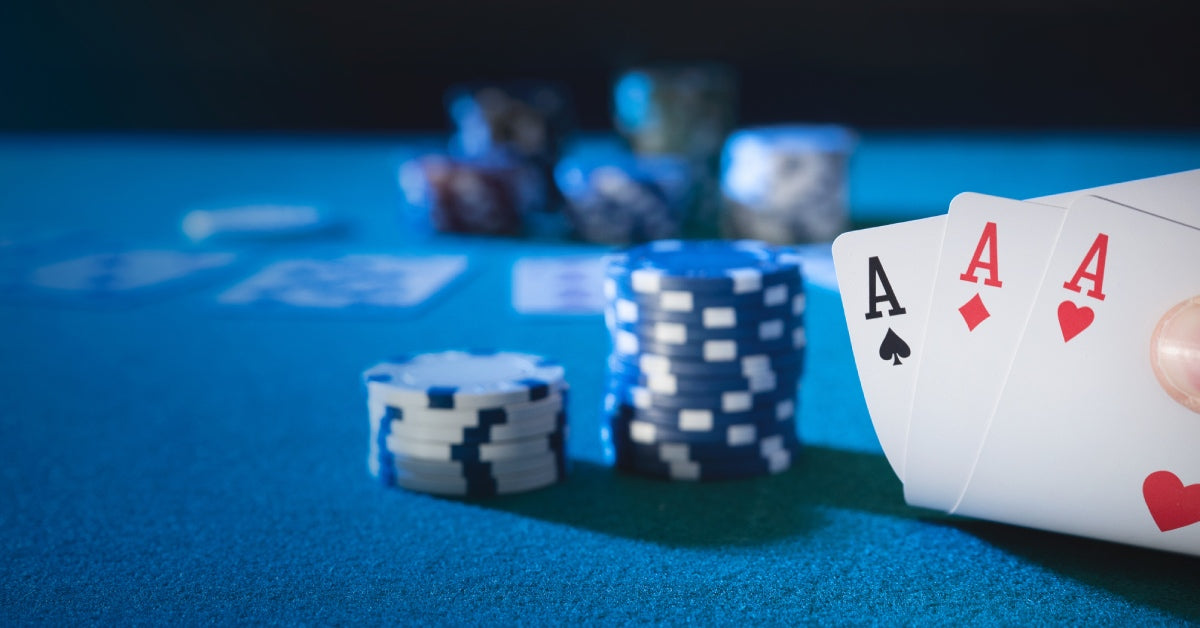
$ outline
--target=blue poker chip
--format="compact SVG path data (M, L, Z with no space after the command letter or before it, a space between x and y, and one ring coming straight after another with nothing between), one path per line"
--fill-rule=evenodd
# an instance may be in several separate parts
M792 295L803 292L803 282L796 276L784 281L770 283L759 290L736 293L707 291L683 288L665 288L660 290L640 292L632 289L624 282L610 277L606 278L603 287L605 296L611 300L622 299L632 301L642 308L666 312L694 312L710 307L759 308L779 308L792 305Z
M779 371L766 370L762 372L724 377L690 377L667 374L646 374L636 370L618 367L608 369L608 381L614 385L635 386L644 388L654 393L673 395L708 395L734 391L748 391L754 393L782 391L795 392L800 375L799 369L791 369Z
M780 433L767 435L754 442L736 445L730 445L720 442L680 441L665 441L649 444L636 442L614 432L608 436L614 447L616 460L636 460L673 463L690 462L708 465L729 465L752 462L771 457L779 452L797 453L800 449L800 441L794 434Z
M679 322L659 320L648 320L635 323L617 322L611 313L606 313L605 320L610 333L623 332L635 334L640 340L666 344L684 344L702 342L708 340L731 340L769 342L782 340L791 336L796 328L804 326L803 318L789 315L744 323L740 326L723 328L711 328Z
M632 372L648 375L672 375L693 378L718 378L744 376L749 377L768 371L776 372L803 369L804 354L800 352L787 352L780 354L759 354L742 357L736 360L725 362L706 362L698 360L644 353L633 355L611 354L609 358L609 368L615 371Z
M726 339L703 340L688 344L672 344L644 341L633 333L617 330L612 333L613 353L619 356L630 357L642 354L648 354L709 363L724 363L735 362L744 357L756 355L781 355L803 351L807 343L805 327L793 328L783 339L769 341Z
M794 284L800 281L800 267L795 257L787 254L785 250L757 241L706 240L702 241L660 240L610 256L607 271L608 276L637 294L655 294L665 291L678 290L725 295L743 295L763 292L766 287L778 283Z
M768 404L743 412L725 412L715 408L675 408L651 407L639 408L620 399L621 395L612 393L604 395L603 412L608 416L619 414L687 431L719 430L729 425L751 422L762 423L794 419L796 415L796 397L784 395L772 404Z
M369 395L390 405L402 407L453 408L469 409L495 407L513 403L531 402L550 396L554 390L564 386L564 368L558 363L540 356L510 352L490 352L444 351L446 352L400 356L373 366L363 374Z
M758 411L765 412L773 410L781 401L795 397L795 390L787 388L763 392L737 391L728 391L708 393L676 394L664 394L654 392L644 387L628 384L627 382L610 380L606 389L606 397L611 396L620 405L626 405L645 410L654 409L668 410L695 409L711 410L727 415Z
M790 469L797 454L785 451L769 457L724 464L705 464L692 461L668 462L635 458L618 458L614 466L619 470L638 475L666 480L712 482L742 480L782 473Z
M716 429L701 431L680 430L675 427L640 419L635 415L619 413L608 418L613 438L625 442L644 445L655 445L665 443L708 444L719 444L734 448L755 444L763 438L778 434L794 434L796 430L795 420L791 418L782 421L768 420L763 422L751 421L730 424Z
M668 321L706 329L730 329L766 320L791 317L797 319L802 317L806 308L806 295L800 290L796 290L783 302L776 305L760 307L751 307L723 304L704 304L703 298L698 308L693 298L690 308L684 301L679 303L669 302L675 309L664 309L655 304L648 304L641 300L622 298L614 292L607 295L609 302L605 309L606 317L615 324L630 324L655 321ZM676 299L685 301L685 296ZM616 288L613 283L611 287L615 292Z
M555 169L555 180L567 203L566 212L577 235L588 241L612 244L622 244L677 237L681 232L686 212L696 193L697 181L695 167L685 159L669 156L637 156L624 152L601 151L587 154L578 153L563 159Z

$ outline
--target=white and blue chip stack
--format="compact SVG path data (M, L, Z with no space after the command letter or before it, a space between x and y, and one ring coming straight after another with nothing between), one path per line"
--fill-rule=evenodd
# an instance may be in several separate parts
M370 424L368 469L383 484L431 494L475 498L522 492L550 486L566 477L567 391L564 368L556 362L534 355L513 352L449 351L395 357L364 371Z
M789 468L800 447L795 421L798 382L803 366L805 335L803 320L805 302L798 259L787 252L758 241L695 241L659 240L610 257L605 287L608 300L605 316L612 342L605 399L605 441L610 444L617 468L637 474L676 480L700 481L741 479L782 472Z

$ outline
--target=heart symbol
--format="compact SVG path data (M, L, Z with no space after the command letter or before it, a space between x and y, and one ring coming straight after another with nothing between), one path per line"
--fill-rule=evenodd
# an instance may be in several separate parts
M1160 470L1152 473L1145 480L1143 486L1143 495L1151 515L1160 530L1164 532L1194 524L1200 523L1200 483L1184 486L1181 480L1172 472Z
M1066 343L1090 326L1094 319L1094 311L1089 307L1077 307L1072 301L1064 301L1058 306L1057 313L1064 340Z

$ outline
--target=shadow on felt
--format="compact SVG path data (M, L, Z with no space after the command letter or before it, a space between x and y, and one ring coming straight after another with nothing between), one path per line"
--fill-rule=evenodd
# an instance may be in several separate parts
M912 510L904 505L900 485L882 456L808 446L787 473L742 481L694 483L660 480L633 475L592 463L574 461L567 482L545 490L480 502L479 506L618 536L649 541L668 546L752 546L804 534L825 524L819 508L827 506L864 510L893 516L912 517Z
M963 531L997 547L1063 576L1110 592L1137 604L1151 606L1191 622L1200 622L1200 558L1192 557L1114 543L990 522L955 518L935 522Z

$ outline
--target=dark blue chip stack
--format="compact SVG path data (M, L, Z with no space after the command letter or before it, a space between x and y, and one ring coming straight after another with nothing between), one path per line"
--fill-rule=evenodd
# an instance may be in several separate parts
M803 366L805 302L798 259L783 251L757 241L695 241L661 240L610 257L606 282L606 321L614 347L608 361L604 434L619 469L644 475L679 480L730 480L787 471L800 448L795 422L798 382Z
M449 351L391 358L364 372L370 423L368 470L384 484L426 493L473 498L523 492L548 486L562 480L566 475L567 389L562 366L541 357L522 353Z

